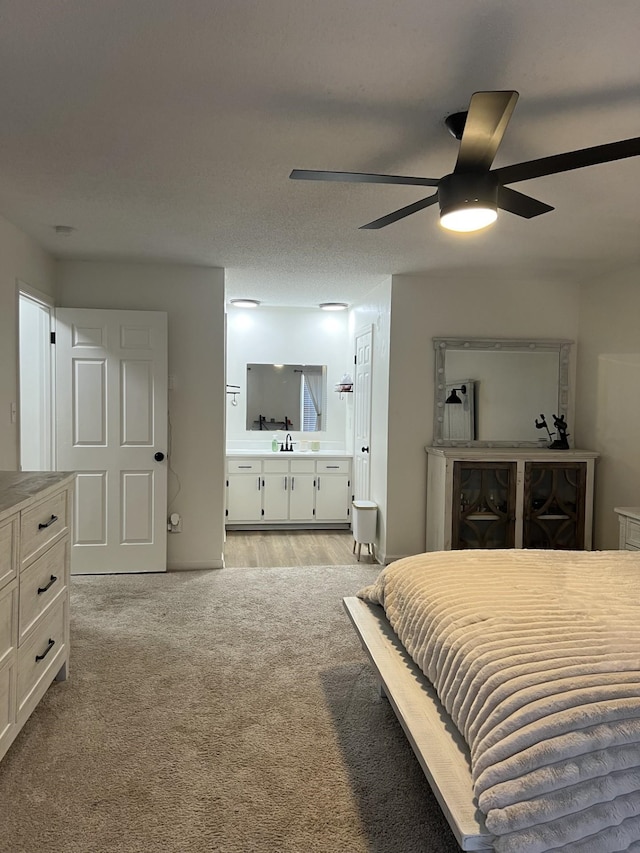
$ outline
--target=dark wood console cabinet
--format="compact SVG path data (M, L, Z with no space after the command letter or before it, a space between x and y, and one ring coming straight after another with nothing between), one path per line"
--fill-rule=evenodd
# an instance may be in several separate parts
M426 551L475 548L534 548L576 550L591 550L594 471L597 454L589 451L509 448L490 449L428 447L428 459Z

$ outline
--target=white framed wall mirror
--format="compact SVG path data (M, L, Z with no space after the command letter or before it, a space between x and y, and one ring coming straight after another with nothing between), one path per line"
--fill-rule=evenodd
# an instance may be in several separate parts
M326 431L326 365L252 363L247 365L247 403L246 430L251 431L274 431L278 430L312 432Z
M554 433L553 416L566 419L569 402L569 376L571 340L441 338L433 338L435 354L434 444L439 446L518 447L549 445L549 436L546 430L535 426L544 413L550 431Z

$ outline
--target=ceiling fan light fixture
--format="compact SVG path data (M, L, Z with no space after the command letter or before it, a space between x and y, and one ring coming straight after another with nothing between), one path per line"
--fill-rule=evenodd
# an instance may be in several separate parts
M482 229L495 222L497 217L498 185L487 173L462 173L454 173L443 178L438 189L438 198L440 209L440 224L446 229L458 232L470 232Z
M481 203L465 205L457 209L452 210L440 214L440 225L448 230L459 232L471 232L483 229L494 223L497 219L497 209Z

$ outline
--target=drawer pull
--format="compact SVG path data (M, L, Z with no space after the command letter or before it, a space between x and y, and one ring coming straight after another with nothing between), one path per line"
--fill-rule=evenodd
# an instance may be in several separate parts
M55 575L51 575L48 583L43 587L38 587L37 594L39 595L46 592L58 579Z
M58 516L54 515L51 515L51 517L49 521L45 523L39 523L38 528L40 530L44 529L49 527L58 520Z
M51 650L55 644L55 640L50 638L47 647L44 652L40 655L35 655L35 661L38 662L42 661L48 654Z
M339 465L326 465L325 468L328 469L338 469L339 467Z

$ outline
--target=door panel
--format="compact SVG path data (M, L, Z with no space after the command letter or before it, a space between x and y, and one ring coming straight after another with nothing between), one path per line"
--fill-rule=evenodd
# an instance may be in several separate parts
M355 396L354 437L354 496L356 500L368 500L370 496L370 449L371 415L372 363L372 329L359 333L356 337Z
M166 571L167 460L154 460L155 453L167 454L167 316L164 312L58 309L56 358L57 414L57 469L78 471L73 536L72 569L76 573Z

